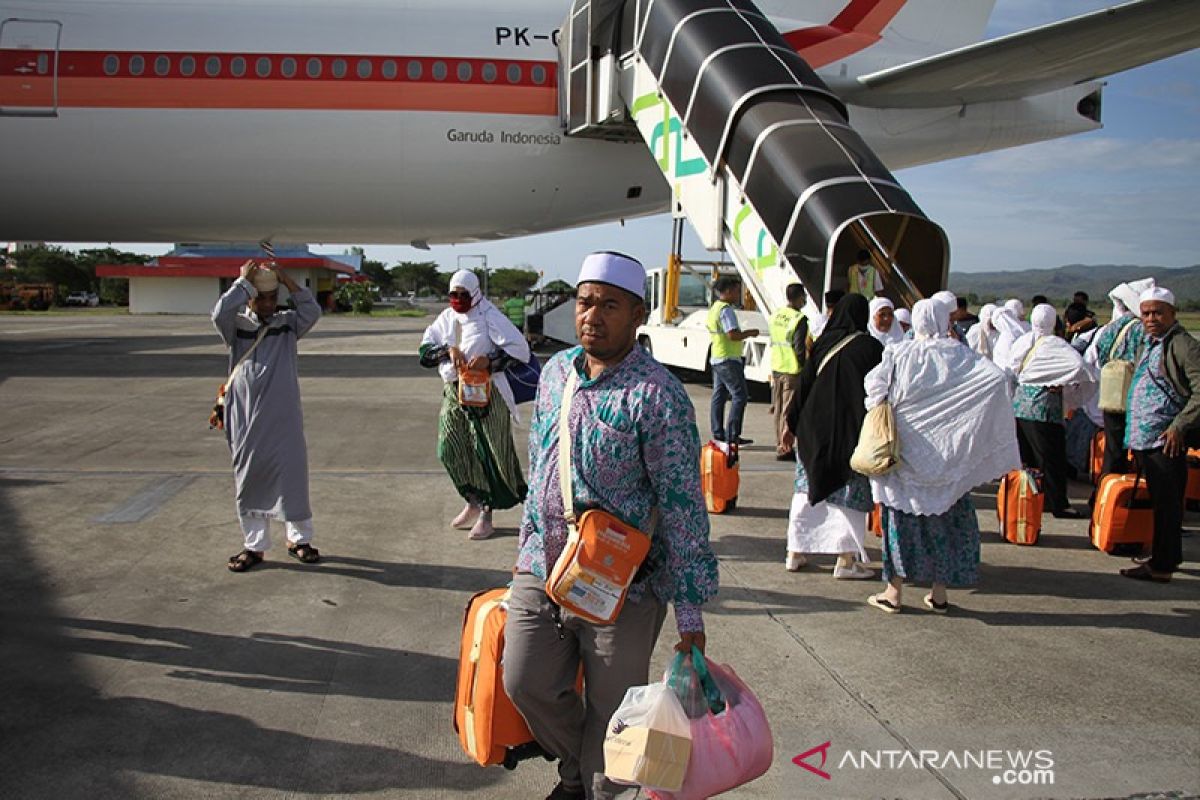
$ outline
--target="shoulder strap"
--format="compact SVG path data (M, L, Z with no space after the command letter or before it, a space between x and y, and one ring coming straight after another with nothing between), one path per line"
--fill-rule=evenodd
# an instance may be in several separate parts
M254 342L248 350L242 355L231 369L228 377L226 381L226 387L238 369L249 357L263 340L269 329L269 324L264 324L260 329Z
M1054 334L1048 334L1040 337L1036 340L1024 358L1017 372L1018 377L1022 373L1028 364L1036 350L1040 345L1048 336Z
M559 480L564 509L564 514L568 524L569 536L577 536L576 521L573 502L573 491L571 479L571 434L569 424L570 409L577 383L577 375L574 363L568 360L568 375L564 388L560 406L559 425Z
M839 342L835 346L822 360L818 366L817 375L821 373L831 359L836 355L855 338L864 335L860 332L856 332L847 336Z
M1121 348L1126 336L1130 329L1137 320L1129 319L1119 331L1113 344L1106 357L1111 360L1113 354Z

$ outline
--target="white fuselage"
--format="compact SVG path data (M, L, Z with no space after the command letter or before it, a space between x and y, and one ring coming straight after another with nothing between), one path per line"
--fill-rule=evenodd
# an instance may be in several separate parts
M311 0L241 0L237 2L4 1L0 10L0 239L63 241L356 241L366 243L451 242L520 235L652 213L666 208L668 191L644 146L564 137L557 114L555 35L568 4L533 0L355 0L338 4ZM1097 87L1087 84L1037 98L960 109L851 109L851 122L892 169L1073 133L1096 125L1074 113L1076 102ZM815 64L834 90L859 74L921 54L885 40L830 64ZM761 2L783 30L828 23L829 0Z

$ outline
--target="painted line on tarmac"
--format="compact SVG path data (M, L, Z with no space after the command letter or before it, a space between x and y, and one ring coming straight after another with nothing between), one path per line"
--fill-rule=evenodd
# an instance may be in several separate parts
M771 611L765 608L765 604L759 601L755 589L745 582L739 579L736 584L764 608L764 612L773 621L809 655L817 665L823 669L838 686L888 733L902 747L916 757L921 753L900 731L885 719L877 708L836 669L817 652L815 647L811 644L787 622ZM969 800L967 796L955 786L943 772L930 764L925 764L924 768L937 780L958 800ZM722 572L737 578L736 571L727 560L721 559Z
M123 504L106 514L94 518L93 522L101 524L116 524L140 522L154 513L195 480L196 475L181 475L177 474L162 481L158 481L130 498Z
M6 329L0 328L0 336L33 333L41 333L49 331L66 330L77 330L83 328L114 327L117 323L82 323L73 325L58 325L19 329Z

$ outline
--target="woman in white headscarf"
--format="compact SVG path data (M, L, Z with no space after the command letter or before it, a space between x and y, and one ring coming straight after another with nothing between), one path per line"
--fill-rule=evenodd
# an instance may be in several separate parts
M1073 519L1083 516L1070 506L1067 496L1068 463L1066 457L1065 412L1083 406L1097 390L1097 374L1083 360L1079 353L1054 332L1057 313L1049 304L1039 304L1031 314L1032 330L1013 343L1007 366L1019 382L1014 397L1014 412L1017 419L1022 461L1028 466L1041 470L1045 481L1046 504L1055 517Z
M1138 314L1140 293L1156 286L1154 277L1120 284L1113 288L1108 295L1113 305L1112 320L1098 332L1084 356L1086 362L1098 370L1110 361L1121 360L1136 364L1145 340L1145 334ZM1101 474L1131 472L1125 443L1126 412L1101 411L1105 446Z
M993 343L991 358L995 364L1006 369L1009 363L1012 349L1016 341L1027 332L1012 308L1008 303L994 309L991 318L991 325L998 333Z
M895 310L894 315L897 322L900 326L903 335L907 337L912 325L912 318L911 311L906 308L900 308Z
M969 328L966 337L966 343L973 351L991 360L1000 333L992 323L992 319L997 307L990 303L982 306L979 313L979 322Z
M870 605L890 613L900 611L902 582L931 583L931 591L924 599L925 608L939 613L948 609L947 586L970 586L977 582L980 553L979 526L969 490L1017 468L1019 461L1007 374L947 335L950 308L931 300L921 300L912 308L914 339L886 348L882 362L865 377L866 403L868 410L887 400L893 407L899 439L900 463L892 472L871 479L873 500L882 505L884 591L869 598Z
M469 539L485 539L493 534L492 510L510 508L524 501L527 489L513 441L511 419L519 420L512 392L502 368L508 360L529 361L530 349L521 331L481 293L477 275L464 269L450 277L449 307L443 311L425 331L419 352L422 366L437 367L444 383L439 425L438 456L466 504L450 525L461 529L470 528ZM460 373L468 369L490 372L492 389L487 407L472 407L459 404L458 387Z
M895 316L893 301L885 297L876 297L869 302L868 333L886 347L889 345L903 340L904 334Z
M1029 322L1025 320L1025 309L1022 301L1016 298L1011 298L1004 303L1004 308L1009 311L1020 327L1023 333L1027 333L1031 330L1031 326Z

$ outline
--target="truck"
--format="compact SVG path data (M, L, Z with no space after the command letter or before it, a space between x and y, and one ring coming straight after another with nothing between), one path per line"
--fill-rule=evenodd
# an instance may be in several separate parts
M12 283L10 284L0 284L0 309L9 310L47 310L53 305L55 298L55 285L48 283Z

